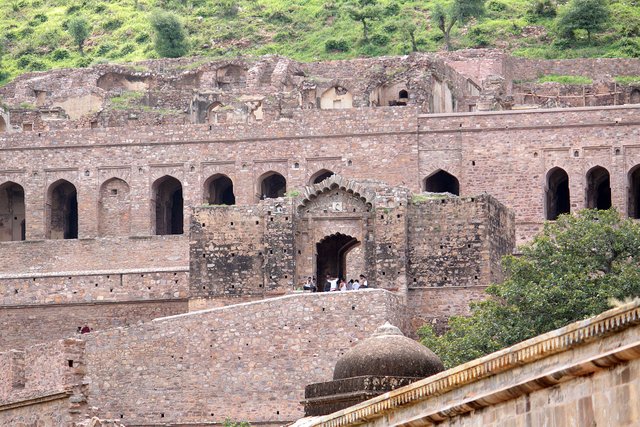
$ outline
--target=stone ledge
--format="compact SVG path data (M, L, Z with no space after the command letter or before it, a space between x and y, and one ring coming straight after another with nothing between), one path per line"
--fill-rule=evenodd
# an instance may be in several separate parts
M5 403L0 403L0 412L1 412L18 408L51 401L65 399L73 394L69 391L62 391L64 392L59 392L41 395L32 398L19 401L15 402Z

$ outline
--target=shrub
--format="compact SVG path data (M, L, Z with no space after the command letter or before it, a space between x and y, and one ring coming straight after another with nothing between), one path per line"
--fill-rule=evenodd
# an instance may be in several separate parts
M69 51L63 48L60 48L55 50L52 54L52 58L56 61L60 61L69 58L70 54Z
M386 46L389 42L389 37L383 34L377 33L373 35L372 35L370 39L372 43L378 46Z
M170 12L156 11L151 16L151 23L155 33L154 41L156 52L163 57L176 58L187 54L188 48L185 32L181 22L176 15Z
M346 52L350 49L349 45L347 41L342 39L328 39L325 43L325 50L328 52Z

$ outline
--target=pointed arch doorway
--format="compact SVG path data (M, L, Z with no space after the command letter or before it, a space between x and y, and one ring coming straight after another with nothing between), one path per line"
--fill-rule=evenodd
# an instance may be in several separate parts
M349 265L347 261L347 256L352 250L360 245L360 241L351 236L339 233L335 233L322 239L316 244L316 278L318 285L318 291L324 291L327 275L340 278L354 277L360 272L354 271L348 271Z

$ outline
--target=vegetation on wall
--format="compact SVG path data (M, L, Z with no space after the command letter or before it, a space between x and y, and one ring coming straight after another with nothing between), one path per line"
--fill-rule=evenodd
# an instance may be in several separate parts
M9 0L0 2L0 43L3 49L0 77L4 81L23 72L65 67L81 67L104 62L118 62L187 55L220 56L279 54L303 61L385 55L407 54L413 51L437 51L449 44L452 49L472 47L499 47L524 56L550 58L609 56L614 57L640 57L640 8L634 0L544 0L438 0L77 0Z
M543 232L530 243L521 248L522 256L505 256L503 263L508 278L501 284L491 286L487 289L490 299L472 304L472 314L468 317L452 317L449 321L450 328L443 336L436 336L430 324L419 329L420 341L439 355L447 367L452 367L532 337L597 314L609 308L612 300L640 296L640 223L631 219L622 219L616 210L584 210L575 215L561 215L557 221L546 223Z

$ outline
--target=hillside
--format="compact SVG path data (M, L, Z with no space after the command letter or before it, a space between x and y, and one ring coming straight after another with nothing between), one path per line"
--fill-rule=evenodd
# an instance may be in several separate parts
M183 22L187 35L189 49L187 54L211 57L276 53L302 61L405 54L415 49L422 51L436 51L443 48L443 34L429 19L435 0L379 0L378 15L370 22L369 41L363 41L362 25L352 19L347 12L347 3L353 0L92 0L7 0L0 3L0 28L2 32L3 52L0 75L0 82L5 82L23 72L65 67L78 67L107 62L124 62L158 57L154 44L150 16L154 10L162 9L174 12ZM562 40L555 27L557 20L554 14L562 12L566 5L557 5L551 0L488 0L485 4L485 14L460 28L454 27L452 38L454 48L477 47L497 47L512 51L515 55L544 58L597 57L640 57L640 8L635 0L615 0L610 3L611 17L604 30L594 36L590 42L578 31L573 41ZM90 29L84 47L84 54L80 53L68 30L70 19L82 17L89 23Z

